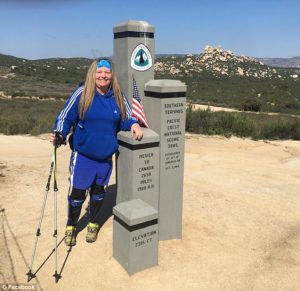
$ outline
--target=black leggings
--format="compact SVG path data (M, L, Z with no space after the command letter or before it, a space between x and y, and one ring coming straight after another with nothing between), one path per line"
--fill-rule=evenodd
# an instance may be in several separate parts
M67 226L76 226L79 218L82 206L86 198L86 190L76 189L78 188L73 188L68 198L68 215ZM105 196L105 190L104 186L94 185L90 188L89 194L90 193L89 219L89 222L97 223L98 216Z

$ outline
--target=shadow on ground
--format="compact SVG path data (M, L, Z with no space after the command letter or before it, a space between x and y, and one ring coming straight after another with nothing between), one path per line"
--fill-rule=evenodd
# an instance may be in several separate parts
M108 186L106 194L101 209L97 218L96 219L101 228L110 217L112 216L113 212L113 208L116 204L117 188L116 184ZM89 214L89 206L85 209L85 213L78 222L77 227L77 233L81 232L87 225L88 224Z

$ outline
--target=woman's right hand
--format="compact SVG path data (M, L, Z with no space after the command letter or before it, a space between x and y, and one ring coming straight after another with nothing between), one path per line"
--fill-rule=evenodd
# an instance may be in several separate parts
M51 132L49 137L50 141L54 146L55 143L55 133L53 132Z
M66 144L66 142L61 132L51 132L50 135L50 141L54 146L59 147L63 144Z

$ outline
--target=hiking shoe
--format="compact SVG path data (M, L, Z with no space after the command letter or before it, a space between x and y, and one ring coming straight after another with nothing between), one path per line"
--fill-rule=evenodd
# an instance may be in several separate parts
M76 244L76 228L73 226L67 226L66 228L65 235L65 239L64 239L66 246L75 246Z
M97 240L97 236L100 228L99 226L100 225L96 223L92 223L90 222L87 227L87 230L86 241L90 243L95 242Z

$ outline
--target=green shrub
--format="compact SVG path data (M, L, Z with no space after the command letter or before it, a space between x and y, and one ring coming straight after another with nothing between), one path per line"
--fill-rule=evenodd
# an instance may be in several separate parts
M186 131L191 132L210 135L215 134L223 135L227 137L233 135L243 137L249 137L255 139L289 139L300 140L300 117L295 117L280 115L279 116L273 115L237 112L212 112L208 106L208 110L193 110L192 105L187 108L186 115ZM35 135L43 133L50 132L53 128L54 121L57 115L63 107L64 102L58 101L44 101L17 99L0 99L0 106L1 110L0 121L0 132L6 134L31 134Z
M297 117L269 115L265 114L241 113L233 112L212 112L209 110L196 110L194 111L188 108L186 120L186 131L191 132L205 134L217 134L227 136L235 135L241 137L249 137L255 139L289 139L300 140L300 118Z
M242 110L245 111L250 111L257 112L261 111L261 103L258 99L254 98L252 99L247 99L242 105Z
M54 122L56 117L58 113L62 108L64 103L57 101L39 101L33 100L15 99L11 100L7 99L0 99L1 116L0 117L0 132L8 135L21 134L31 134L35 135L43 133L50 132L53 128Z

